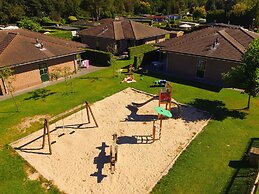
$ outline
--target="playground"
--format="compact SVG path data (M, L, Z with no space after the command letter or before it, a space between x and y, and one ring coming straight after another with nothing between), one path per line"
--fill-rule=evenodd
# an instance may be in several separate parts
M160 98L143 92L128 88L120 92L90 105L86 105L83 109L52 123L45 119L44 128L32 134L13 143L11 146L41 174L45 178L52 181L62 191L66 193L122 193L146 193L150 192L160 178L166 174L177 158L189 143L202 131L203 127L207 125L210 115L195 108L184 105L176 106L172 103L172 118L163 118L157 114L154 108L159 105ZM163 123L162 127L157 131L154 125L159 125L159 120ZM153 124L154 119L158 123Z

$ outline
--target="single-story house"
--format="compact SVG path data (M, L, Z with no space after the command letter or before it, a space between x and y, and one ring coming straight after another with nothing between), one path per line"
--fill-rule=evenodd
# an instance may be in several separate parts
M38 85L44 82L49 80L49 72L54 68L59 67L61 68L66 67L70 67L71 71L77 72L78 65L77 63L77 59L83 51L83 48L87 46L84 44L53 37L38 33L23 29L14 29L12 30L0 30L0 68L10 67L14 70L15 79L12 84L16 91L24 89L33 86ZM5 80L0 79L0 95L4 95L8 93L8 90L6 86Z
M221 24L215 24L200 30L178 37L169 40L162 43L158 44L163 57L161 59L164 63L163 69L164 73L172 75L176 77L213 85L224 86L222 78L222 73L228 72L233 67L240 65L242 55L248 46L255 38L259 38L259 34L250 31L241 27L237 26Z
M120 54L128 50L128 47L151 43L157 43L165 41L165 35L170 33L170 32L162 29L151 27L147 25L132 21L133 20L106 20L110 21L102 24L98 26L88 29L83 30L78 32L82 42L87 44L90 48L100 50L107 51L111 51Z

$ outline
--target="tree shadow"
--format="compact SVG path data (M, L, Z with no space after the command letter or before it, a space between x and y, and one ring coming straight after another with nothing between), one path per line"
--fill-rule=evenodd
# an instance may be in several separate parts
M57 92L53 92L47 89L40 89L32 92L30 92L28 93L32 95L31 96L24 99L25 100L32 100L30 99L38 100L40 99L44 101L46 98L47 97L56 93Z
M131 111L130 115L127 116L127 118L125 118L125 121L141 122L145 122L152 121L156 119L157 119L157 115L141 115L137 113L138 109L138 107L133 105L128 105L125 107Z
M105 164L110 162L109 161L110 156L106 154L105 148L108 147L105 142L102 142L102 145L99 147L95 147L100 150L100 152L98 156L94 158L94 164L98 165L97 166L97 171L90 175L91 176L96 176L97 178L97 183L101 183L104 177L107 177L107 175L104 175L102 172L103 169Z
M222 193L226 194L235 193L250 193L254 184L258 171L257 172L257 167L253 166L249 163L249 152L252 147L254 147L259 148L259 138L251 138L246 150L241 160L235 161L230 161L228 165L230 167L236 170L233 174L233 175Z
M92 82L101 81L102 81L103 78L108 78L104 76L97 76L99 77L95 76L84 76L86 77L82 76L84 77L79 77L76 79L89 80L92 84Z
M196 98L195 100L188 104L202 110L204 110L212 114L213 115L212 119L219 121L223 121L225 119L229 117L239 119L245 119L247 113L241 111L235 110L230 110L225 107L225 103L221 101L215 100L214 101L203 99L198 99Z

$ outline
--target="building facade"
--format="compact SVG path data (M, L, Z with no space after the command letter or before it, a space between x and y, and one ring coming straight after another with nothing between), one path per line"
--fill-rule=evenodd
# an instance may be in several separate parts
M0 44L2 49L0 53L0 70L3 68L10 68L13 72L13 76L10 77L14 91L17 91L41 84L50 80L50 73L57 68L62 69L66 68L70 71L76 73L78 69L78 62L77 57L84 51L82 50L86 45L79 43L77 43L56 38L25 30L20 29L15 31L0 31ZM8 80L0 79L0 95L5 95L9 93L8 84Z

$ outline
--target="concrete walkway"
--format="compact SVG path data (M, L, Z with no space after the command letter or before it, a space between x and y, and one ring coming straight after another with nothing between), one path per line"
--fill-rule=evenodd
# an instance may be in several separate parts
M57 81L51 81L43 82L42 84L35 86L31 87L21 90L18 91L14 93L14 96L16 96L30 92L38 89L45 88L45 87L53 85L64 81L64 78L62 78ZM76 74L71 77L73 78L78 77L86 74L100 70L105 68L107 67L103 67L91 66L90 67L86 69L84 68L80 69L80 71ZM0 101L2 101L11 98L11 96L10 95L6 95L4 96L0 96Z

